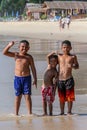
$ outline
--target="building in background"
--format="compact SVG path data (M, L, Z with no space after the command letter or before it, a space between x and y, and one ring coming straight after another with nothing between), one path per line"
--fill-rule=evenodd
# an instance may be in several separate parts
M69 15L73 17L71 18L81 18L86 17L87 13L87 2L85 1L52 1L48 2L50 1L46 1L41 5L42 4L37 4L27 3L26 6L26 12L27 16L29 19L29 20L33 19L35 20L39 20L41 17L41 15L45 15L47 18L48 19L52 18L57 19L61 16L61 17L65 17Z

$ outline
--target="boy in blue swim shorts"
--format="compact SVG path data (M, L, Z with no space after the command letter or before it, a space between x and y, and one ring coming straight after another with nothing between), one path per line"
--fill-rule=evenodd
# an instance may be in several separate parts
M19 114L19 110L22 96L23 94L26 102L26 105L28 109L28 114L32 114L32 107L31 92L31 80L32 82L30 69L32 71L33 79L34 79L33 84L34 85L37 87L37 79L36 70L33 57L29 54L27 53L30 47L29 46L29 42L25 40L21 40L23 41L20 41L19 46L19 52L13 52L8 50L16 43L14 41L10 42L9 43L4 49L3 52L3 54L7 56L12 57L15 59L15 74L14 81L15 97L15 114L17 115Z
M14 81L14 83L15 95L18 96L22 94L24 95L27 94L31 95L31 75L25 77L21 77L15 76Z

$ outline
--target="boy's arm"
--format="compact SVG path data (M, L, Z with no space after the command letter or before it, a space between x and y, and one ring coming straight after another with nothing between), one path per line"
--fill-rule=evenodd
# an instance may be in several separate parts
M54 52L52 52L48 54L47 57L48 65L49 63L49 57L52 55L57 54Z
M57 87L59 75L59 74L56 70L54 79L53 83L54 81L53 85L54 83L54 95L55 95Z
M75 54L74 59L73 68L75 69L79 69L79 64L77 58L77 56Z
M56 70L55 75L55 85L57 86L59 75L59 74Z
M14 45L14 41L10 42L9 43L3 50L3 54L10 57L15 57L15 52L10 52L9 49Z
M33 85L35 85L37 89L37 77L36 70L34 62L33 57L31 57L31 63L30 61L31 67L31 69L34 81L33 80Z

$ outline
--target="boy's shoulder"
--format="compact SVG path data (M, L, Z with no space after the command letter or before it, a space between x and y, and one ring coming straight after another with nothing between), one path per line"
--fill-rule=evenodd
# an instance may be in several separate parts
M77 57L76 56L75 54L71 54L70 52L69 56L73 57ZM58 56L63 56L65 54L59 53Z
M26 53L24 56L33 57L31 54ZM19 56L21 54L19 52L15 52L15 56Z
M63 54L62 53L58 53L58 56L63 56Z
M32 55L27 53L26 56L32 57Z
M74 54L70 54L71 57L75 58L77 56Z
M33 56L32 55L27 53L26 56L31 59L33 59Z
M52 71L57 71L57 69L56 68L52 68L49 66L48 66L45 71L45 72Z

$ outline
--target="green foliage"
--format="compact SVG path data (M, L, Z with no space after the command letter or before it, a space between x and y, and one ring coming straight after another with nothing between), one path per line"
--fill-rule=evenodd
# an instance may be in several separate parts
M40 17L42 20L47 19L47 15L46 14L42 14Z
M31 0L28 2L33 3L42 3L47 0ZM49 0L51 1L53 0Z
M13 12L15 17L18 10L20 16L21 15L22 15L24 11L25 6L27 2L32 3L42 3L45 1L43 0L0 0L0 16L4 17L5 16L8 14L10 16L12 16L12 12Z
M9 15L12 15L12 10L14 13L15 16L17 11L18 11L20 16L23 12L25 7L26 2L25 4L25 0L0 0L0 11L2 16L4 16L4 13L8 12Z

